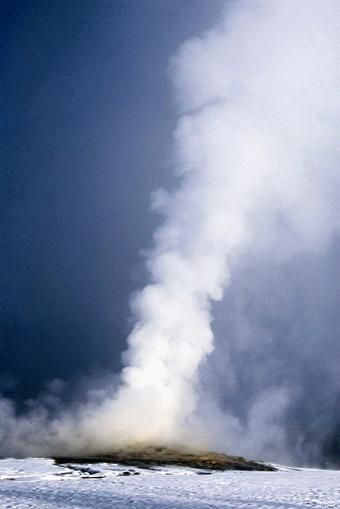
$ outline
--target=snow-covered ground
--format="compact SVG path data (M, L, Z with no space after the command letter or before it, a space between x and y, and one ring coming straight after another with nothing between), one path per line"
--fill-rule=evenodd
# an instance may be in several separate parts
M91 509L132 508L150 509L170 508L280 509L340 508L340 471L302 470L283 469L278 472L245 472L235 471L210 473L180 468L160 468L147 470L106 464L57 466L49 459L28 459L22 460L6 459L0 461L0 509L7 509L58 509Z

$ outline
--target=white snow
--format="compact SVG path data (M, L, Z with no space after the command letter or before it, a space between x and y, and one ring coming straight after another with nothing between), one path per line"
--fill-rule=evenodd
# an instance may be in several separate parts
M31 458L23 460L8 459L0 460L0 509L84 509L139 508L143 509L182 508L265 509L333 509L340 509L340 471L282 469L278 472L244 472L236 471L208 473L192 469L172 468L142 469L109 464L55 466L52 460Z

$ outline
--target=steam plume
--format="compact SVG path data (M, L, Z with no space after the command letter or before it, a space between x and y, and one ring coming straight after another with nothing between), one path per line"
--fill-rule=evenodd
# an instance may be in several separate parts
M218 409L217 402L204 400L200 378L214 349L213 304L228 297L228 288L236 292L232 281L243 259L269 260L279 267L305 252L315 255L327 251L340 222L336 191L339 184L337 136L340 117L339 76L340 22L339 3L331 0L312 1L240 1L226 11L224 21L208 32L183 44L170 63L180 114L175 136L177 187L171 194L161 191L155 194L153 204L165 217L154 236L154 246L146 259L151 282L134 297L132 306L136 324L128 339L128 348L118 390L96 404L91 402L49 426L49 436L37 439L37 450L53 447L107 449L117 444L139 441L155 443L185 443L262 452L268 432L283 446L285 432L278 424L288 404L289 390L283 383L258 394L244 421L232 409ZM27 418L16 421L16 434L5 435L9 448L24 449L24 437L30 434L33 419ZM226 353L225 391L230 393L237 362L233 365L231 352L241 352L231 347ZM217 332L219 342L240 341L233 328L233 334ZM7 405L5 419L15 419ZM44 417L39 414L34 421L40 424Z

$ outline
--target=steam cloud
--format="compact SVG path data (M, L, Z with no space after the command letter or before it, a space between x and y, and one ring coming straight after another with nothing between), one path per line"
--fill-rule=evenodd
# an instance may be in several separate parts
M175 135L175 151L178 186L171 194L161 190L154 195L153 206L165 216L162 224L154 234L154 246L146 258L151 282L135 295L132 306L136 324L129 337L124 367L117 390L113 387L74 410L60 413L60 417L48 422L45 406L37 405L29 415L17 417L10 402L2 400L1 454L49 454L58 451L107 450L121 443L141 442L213 447L228 451L284 460L295 458L315 461L325 443L338 429L334 411L340 394L340 380L335 359L339 352L333 333L325 334L325 328L310 329L328 321L325 312L318 321L312 313L320 311L320 303L333 276L326 273L340 223L337 192L340 181L337 137L340 123L340 4L336 1L264 1L239 1L226 11L223 22L208 32L183 44L170 63L180 115ZM315 394L322 379L324 384L322 401Z

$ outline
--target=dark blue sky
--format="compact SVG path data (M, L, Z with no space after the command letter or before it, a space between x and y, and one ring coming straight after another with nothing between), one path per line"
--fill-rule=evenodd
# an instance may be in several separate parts
M96 1L56 0L1 1L2 65L2 120L1 217L1 306L0 389L4 394L19 398L35 395L47 380L57 378L67 379L119 368L120 356L129 328L128 298L131 291L142 284L145 276L139 250L149 245L153 229L158 219L148 211L151 190L171 183L171 168L168 163L171 149L171 137L176 118L167 68L169 57L184 40L211 26L218 18L223 3L219 0L100 0Z

